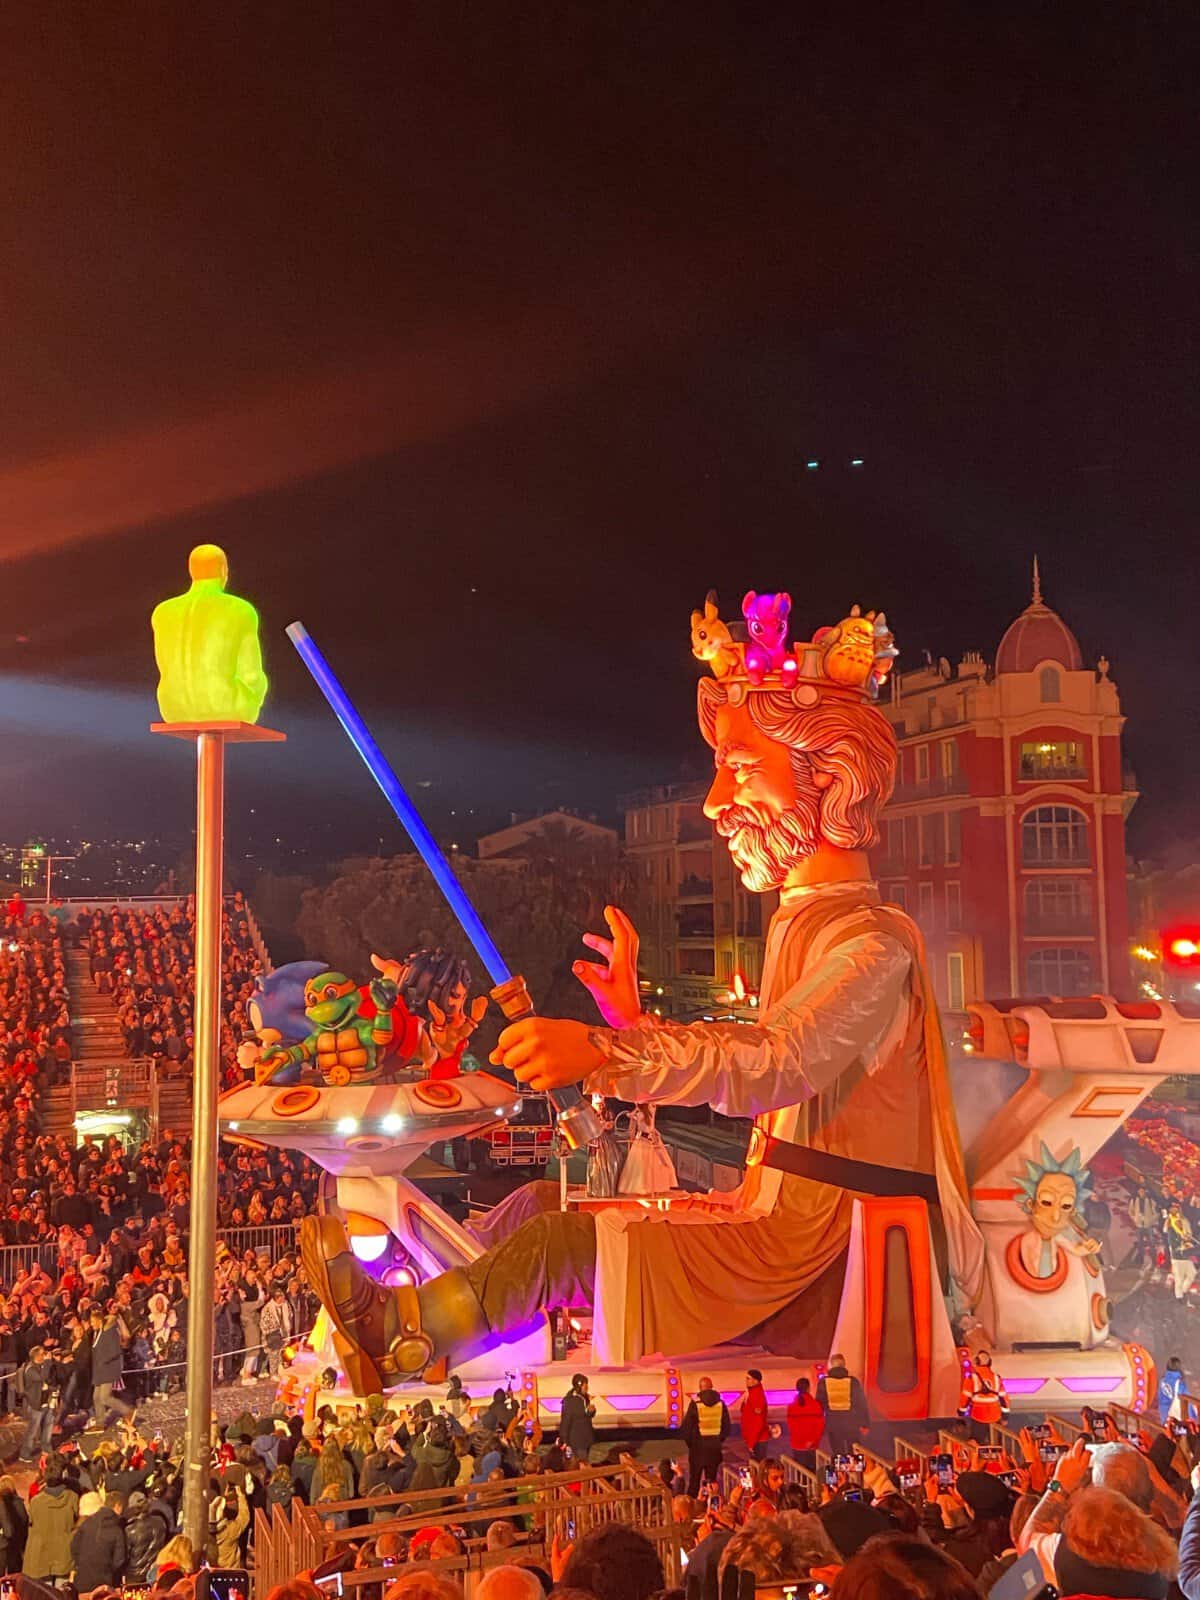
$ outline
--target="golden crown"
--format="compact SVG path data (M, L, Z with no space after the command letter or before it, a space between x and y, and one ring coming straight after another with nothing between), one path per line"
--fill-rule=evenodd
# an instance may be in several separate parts
M811 641L788 644L791 599L787 593L760 594L749 590L742 602L743 619L730 625L720 619L715 592L710 591L702 609L691 612L692 655L706 663L736 704L751 690L790 690L799 705L812 705L827 691L847 692L874 700L891 671L898 652L884 612L864 612L856 605L836 626L819 628Z

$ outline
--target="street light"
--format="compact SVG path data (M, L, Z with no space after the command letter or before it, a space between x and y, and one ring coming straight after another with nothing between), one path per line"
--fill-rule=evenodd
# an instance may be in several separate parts
M46 904L49 905L51 898L51 884L53 864L57 862L71 861L77 859L76 855L64 855L47 855L46 860L46 892L45 896Z

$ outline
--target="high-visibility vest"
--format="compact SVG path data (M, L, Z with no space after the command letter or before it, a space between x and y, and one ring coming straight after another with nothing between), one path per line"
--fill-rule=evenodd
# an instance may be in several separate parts
M719 1397L714 1403L706 1403L696 1400L699 1433L702 1438L719 1438L721 1431L724 1406L722 1401Z
M848 1412L851 1408L852 1386L850 1377L833 1377L827 1375L825 1379L825 1391L829 1411Z
M969 1411L971 1419L982 1424L999 1422L1009 1407L1002 1379L990 1368L982 1370L972 1367L964 1381L960 1409Z

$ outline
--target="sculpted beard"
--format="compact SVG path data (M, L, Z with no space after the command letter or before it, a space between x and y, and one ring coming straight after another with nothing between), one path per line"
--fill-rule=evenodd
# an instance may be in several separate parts
M729 841L730 852L739 870L744 887L755 892L763 892L781 887L791 868L813 854L820 840L819 801L816 789L798 784L797 804L766 825L758 815L741 806L728 807L716 821L716 830Z

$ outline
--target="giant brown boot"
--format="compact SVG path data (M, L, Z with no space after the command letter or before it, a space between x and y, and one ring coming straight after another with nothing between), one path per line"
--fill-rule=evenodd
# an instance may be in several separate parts
M445 1272L420 1291L411 1286L383 1287L373 1280L354 1256L343 1223L331 1215L305 1217L300 1232L301 1255L310 1282L335 1325L335 1345L347 1376L357 1393L371 1394L422 1373L443 1358L484 1338L490 1330L477 1294L461 1268Z

